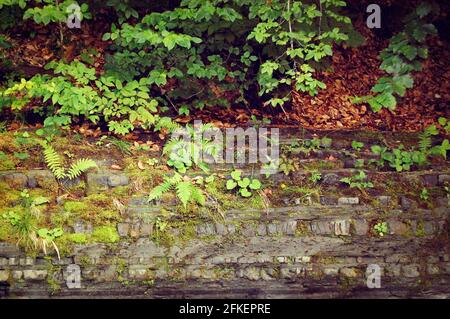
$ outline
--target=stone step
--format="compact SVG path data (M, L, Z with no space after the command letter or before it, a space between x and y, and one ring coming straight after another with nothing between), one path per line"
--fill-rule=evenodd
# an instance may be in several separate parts
M133 244L120 243L113 251L108 245L93 245L76 249L72 258L66 258L61 261L52 260L57 269L49 270L49 261L41 257L32 261L32 265L11 265L3 266L0 275L8 278L12 276L20 283L22 279L33 282L45 281L49 278L64 283L65 266L73 263L80 265L83 278L83 286L94 286L101 282L144 283L150 280L155 281L215 280L223 284L237 280L249 280L253 282L275 282L282 283L286 280L297 282L330 278L353 280L364 280L368 265L378 265L384 282L391 280L411 283L419 278L439 277L443 279L448 278L450 274L449 255L444 252L438 253L429 251L427 241L414 239L378 240L364 240L357 243L349 243L342 239L317 236L312 238L267 238L249 237L246 243L225 242L223 243L211 242L207 244L198 241L181 248L174 246L169 249L158 247L151 241L142 239Z
M45 169L39 170L15 171L0 171L0 181L5 182L14 188L20 189L27 188L47 188L57 186L56 180L51 172ZM368 176L369 179L379 177L390 177L403 180L410 180L415 178L420 180L429 186L441 186L450 181L450 174L448 166L443 167L417 171L408 171L399 173L390 171L386 172L364 170ZM130 176L125 172L114 170L99 170L96 172L90 172L86 174L88 184L91 183L102 188L108 189L119 186L127 186L130 182ZM319 171L323 177L321 182L330 185L340 185L339 178L344 177L348 177L359 172L361 169L349 168L331 169L323 169ZM287 179L295 179L309 177L311 174L311 170L300 169L300 170L293 172L288 176L281 172L270 175L270 180L279 181L283 181ZM243 170L243 175L247 176L263 174L257 169L248 168ZM192 176L207 175L203 171L191 170L187 174ZM229 175L230 170L218 169L210 172L220 174ZM66 186L75 185L81 181L77 179L70 182L63 182Z

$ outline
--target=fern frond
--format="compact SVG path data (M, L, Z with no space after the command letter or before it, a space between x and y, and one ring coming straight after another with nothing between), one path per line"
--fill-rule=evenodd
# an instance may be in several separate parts
M170 190L170 188L175 184L172 182L172 178L166 177L164 180L164 182L154 188L153 189L150 193L148 199L149 202L153 200L155 200L161 198L163 194Z
M429 133L425 131L419 135L419 146L420 150L424 152L430 149L432 145L432 142L430 134L427 134Z
M178 183L176 186L176 190L177 196L180 200L185 208L186 208L188 203L191 202L195 202L202 206L205 205L206 200L204 195L201 189L197 187L189 181L185 181Z
M172 185L180 183L183 179L183 178L179 173L175 172L175 174L170 178L170 182L171 180Z
M181 147L183 142L179 139L177 138L173 138L166 142L166 143L163 149L163 155L165 155L172 152L173 151L175 147Z
M61 157L60 156L53 148L53 147L45 143L42 143L42 147L44 148L44 158L47 165L57 179L61 179L65 177L66 177L65 170L63 166L63 162Z
M71 166L66 175L68 179L72 180L80 176L89 169L97 167L96 162L90 159L81 159L79 160L73 164Z
M188 203L191 199L193 186L191 182L187 181L179 182L176 186L176 190L177 196L182 203L185 208L186 208Z
M200 205L204 206L206 202L205 196L204 195L201 189L197 187L194 185L192 185L192 200L196 202Z

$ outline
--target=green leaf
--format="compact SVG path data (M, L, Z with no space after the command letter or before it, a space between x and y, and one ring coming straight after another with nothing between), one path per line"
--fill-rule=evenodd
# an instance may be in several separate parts
M390 93L385 93L381 94L376 97L376 101L382 106L391 110L395 109L397 102L394 96Z
M241 178L242 171L238 170L234 171L231 174L231 176L234 180L239 181Z
M188 181L184 181L177 184L177 196L180 200L185 208L186 208L189 201L191 197L193 185Z
M253 194L246 189L247 188L244 188L240 189L240 191L241 196L242 196L246 198L253 196L251 195Z
M235 188L237 187L235 186L239 185L233 180L228 180L226 184L226 186L227 190L231 190Z
M256 179L253 179L250 185L249 184L250 189L255 190L259 190L261 187L262 186L260 181Z
M374 144L371 148L371 150L373 153L378 155L381 154L381 150L382 150L381 146L375 145Z
M239 181L238 182L239 187L244 188L245 188L250 185L250 180L249 178L245 178Z

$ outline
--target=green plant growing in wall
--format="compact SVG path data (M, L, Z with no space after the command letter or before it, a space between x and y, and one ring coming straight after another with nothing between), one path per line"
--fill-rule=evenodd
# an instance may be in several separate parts
M294 172L298 170L299 168L299 163L297 159L287 158L288 157L284 154L282 154L280 159L278 169L284 173L287 177L291 172ZM267 166L265 166L265 168L270 168Z
M60 180L65 179L72 180L77 178L87 171L92 168L96 168L97 164L91 159L80 159L73 163L71 165L68 169L65 168L62 157L53 149L53 147L45 142L40 142L43 149L44 157L46 163L48 167L52 172L56 178L56 179Z
M180 173L186 173L187 170L195 166L197 166L205 172L210 171L204 160L205 155L214 159L222 153L222 145L213 141L213 136L207 138L205 132L214 133L217 129L211 124L204 124L199 129L187 124L185 128L181 128L180 131L175 130L174 135L165 145L163 151L163 155L169 155L167 162L168 165L175 168ZM178 131L180 135L176 134Z
M309 179L312 183L316 183L322 179L322 174L320 172L316 171L312 171L310 177L309 175Z
M422 201L428 201L430 195L428 189L426 188L422 188L422 189L419 196Z
M332 143L332 139L327 137L321 138L305 139L300 143L296 142L296 141L290 144L283 147L283 151L296 155L302 153L308 156L312 152L318 152L319 150L326 149L330 147Z
M3 214L2 218L9 222L18 238L16 244L19 245L23 241L25 241L25 245L28 246L30 239L31 241L30 235L34 228L33 221L31 213L27 212L23 214L18 213L13 211L10 211Z
M161 184L155 187L150 193L148 198L148 202L159 199L163 196L163 194L171 190L174 190L178 198L186 209L188 203L192 202L204 206L206 201L202 190L195 185L187 176L184 177L175 171L173 176L166 176Z
M353 140L351 144L352 148L353 149L358 152L364 147L364 143L357 141Z
M391 150L390 152L387 147L383 147L376 145L372 145L371 149L373 153L380 156L380 160L371 160L372 164L374 161L378 166L383 166L386 161L390 167L395 169L397 172L408 171L410 170L412 165L416 164L418 165L422 165L426 164L427 160L427 153L423 151L405 151L403 145L401 145L397 148Z
M59 260L60 258L60 254L59 249L56 243L55 242L56 239L60 237L64 234L64 231L60 228L49 229L45 228L40 228L42 229L38 229L36 233L33 233L34 238L33 239L34 245L35 243L35 248L43 249L42 250L46 256L47 254L47 246L52 245L57 253L58 257Z
M239 194L243 197L252 197L252 190L256 191L261 189L262 185L258 179L242 178L242 171L236 170L231 173L231 179L227 180L226 185L226 190L232 190L237 189Z
M362 191L367 188L373 188L373 183L369 181L367 181L367 176L365 172L361 170L358 174L350 177L347 177L340 179L340 181L350 186L350 188L357 188Z
M28 190L24 189L20 195L21 199L20 206L20 210L7 212L2 215L2 218L9 222L17 236L17 246L24 240L26 248L27 247L33 246L34 249L42 250L46 256L47 254L47 246L52 245L57 253L59 260L60 258L60 253L55 241L58 238L63 235L63 230L59 228L49 230L46 228L37 228L35 224L40 217L41 213L39 206L40 206L49 202L47 198L39 196L35 197L31 197Z
M386 222L378 222L378 223L374 225L373 229L375 233L376 234L381 237L382 237L388 234L389 229L388 228L388 223Z

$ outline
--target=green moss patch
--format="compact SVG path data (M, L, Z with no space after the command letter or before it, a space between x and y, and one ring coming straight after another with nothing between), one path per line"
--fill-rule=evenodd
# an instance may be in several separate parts
M109 243L115 243L119 241L120 239L119 235L115 227L105 226L95 227L92 235L92 239L94 242Z

